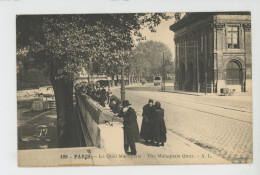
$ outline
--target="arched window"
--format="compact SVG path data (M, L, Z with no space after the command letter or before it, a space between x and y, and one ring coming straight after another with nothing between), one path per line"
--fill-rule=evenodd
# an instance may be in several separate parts
M226 69L226 84L229 85L241 85L241 69L238 63L234 61L229 61L231 62L228 62Z

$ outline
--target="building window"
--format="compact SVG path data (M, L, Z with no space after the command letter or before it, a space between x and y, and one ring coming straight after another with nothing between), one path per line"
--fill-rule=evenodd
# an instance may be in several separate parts
M229 26L228 29L227 39L228 41L228 48L231 49L235 49L239 48L239 30L237 29L240 29L236 26Z
M236 62L232 61L230 62L228 62L226 70L226 84L229 85L240 85L241 83L242 76L240 67Z

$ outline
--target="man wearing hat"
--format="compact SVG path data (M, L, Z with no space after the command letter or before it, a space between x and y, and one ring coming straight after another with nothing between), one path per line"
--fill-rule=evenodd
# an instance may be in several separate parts
M124 100L122 103L122 108L121 115L119 116L123 117L124 121L123 120L124 130L124 148L126 153L128 153L129 145L131 150L130 154L135 155L136 155L136 148L135 143L138 139L139 141L139 130L137 122L137 116L135 110L131 107L129 106L131 105L128 100Z
M149 99L148 104L146 104L143 108L143 112L142 114L143 118L141 127L141 131L140 134L141 138L145 140L145 144L148 144L148 140L151 140L151 144L153 141L152 136L151 119L151 115L153 111L154 108L153 101L152 99Z

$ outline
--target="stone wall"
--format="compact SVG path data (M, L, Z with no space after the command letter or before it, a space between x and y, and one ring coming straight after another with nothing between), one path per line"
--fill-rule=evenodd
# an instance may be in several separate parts
M119 118L114 116L110 111L101 106L96 102L94 101L88 96L84 94L76 94L76 98L79 112L79 116L81 119L81 124L83 130L86 129L92 141L94 146L99 147L105 149L108 153L119 152L124 152L123 149L123 139L124 141L123 134L123 127L122 122L123 120ZM111 125L107 124L109 122ZM83 131L83 133L87 133L85 132Z

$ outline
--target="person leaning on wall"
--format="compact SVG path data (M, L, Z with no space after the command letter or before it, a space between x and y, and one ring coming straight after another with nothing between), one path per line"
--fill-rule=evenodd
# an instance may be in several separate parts
M132 155L136 155L137 151L136 150L135 142L139 140L139 130L137 122L137 116L135 110L131 107L130 107L131 105L128 100L124 100L122 103L122 108L119 114L119 117L123 117L124 135L124 149L126 153ZM130 145L131 152L128 152L129 147Z

